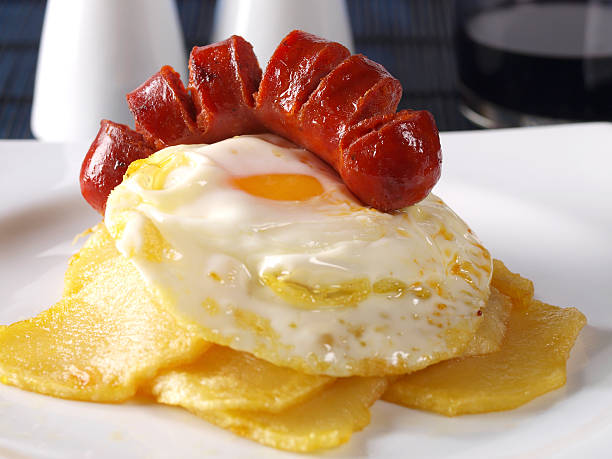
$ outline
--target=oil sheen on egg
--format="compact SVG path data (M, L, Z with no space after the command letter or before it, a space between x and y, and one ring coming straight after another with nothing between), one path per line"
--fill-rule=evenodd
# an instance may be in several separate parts
M309 153L273 135L235 137L215 144L169 147L131 165L122 184L110 194L104 221L121 253L135 264L148 286L164 297L165 303L199 325L207 340L250 353L276 364L307 372L339 376L405 373L460 354L478 327L488 297L491 268L491 257L464 222L434 194L416 205L388 214L361 205L328 166Z

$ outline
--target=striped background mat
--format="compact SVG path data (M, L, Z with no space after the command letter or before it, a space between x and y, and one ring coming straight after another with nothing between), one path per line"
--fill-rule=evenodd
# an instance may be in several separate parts
M441 130L458 130L474 128L458 111L457 74L453 53L452 30L452 0L348 0L351 22L357 51L382 64L402 82L404 93L399 108L427 109L433 113ZM32 138L29 123L37 55L45 5L44 0L0 0L0 138ZM177 0L187 48L208 43L214 11L214 0Z

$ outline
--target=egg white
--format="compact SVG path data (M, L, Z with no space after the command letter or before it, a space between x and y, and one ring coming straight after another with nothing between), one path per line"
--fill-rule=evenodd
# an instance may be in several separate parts
M187 318L198 324L207 340L249 352L278 365L294 367L306 372L337 376L406 373L461 353L482 320L480 312L488 299L491 270L490 256L464 222L436 196L431 195L418 204L390 214L362 206L345 187L334 171L307 151L294 147L275 136L240 136L210 145L174 146L161 151L131 166L123 183L110 194L104 221L120 251L136 265L147 284ZM315 177L321 185L324 192L307 200L279 201L250 194L235 186L235 178L267 174L290 174Z

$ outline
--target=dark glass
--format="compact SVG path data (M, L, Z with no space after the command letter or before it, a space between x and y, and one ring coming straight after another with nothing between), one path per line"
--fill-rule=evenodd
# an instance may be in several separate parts
M529 124L557 120L612 120L612 1L486 1L456 0L457 20L456 39L459 73L466 102L471 109L486 118L492 118L492 125Z

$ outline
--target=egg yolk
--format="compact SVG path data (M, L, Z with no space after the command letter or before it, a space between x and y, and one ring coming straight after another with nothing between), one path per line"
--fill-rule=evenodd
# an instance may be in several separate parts
M309 175L299 174L264 174L242 177L233 178L233 183L242 190L254 196L280 201L304 201L322 194L324 190L322 185L317 178Z

